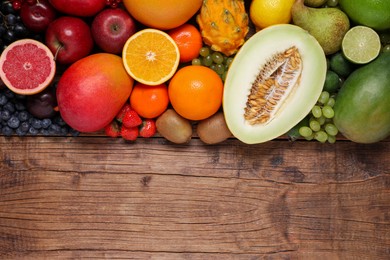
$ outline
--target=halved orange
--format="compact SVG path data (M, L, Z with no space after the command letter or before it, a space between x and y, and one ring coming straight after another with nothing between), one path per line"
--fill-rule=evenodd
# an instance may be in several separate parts
M177 45L169 35L163 31L157 29L147 28L139 31L130 37L125 44L123 49L122 56L124 66L126 70L133 79L141 83L148 85L159 85L169 80L177 70L180 58L180 53Z

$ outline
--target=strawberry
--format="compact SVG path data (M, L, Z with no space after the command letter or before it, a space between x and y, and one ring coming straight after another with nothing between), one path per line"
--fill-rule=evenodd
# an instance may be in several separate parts
M122 125L121 130L121 135L123 139L130 141L135 141L137 138L139 134L139 130L138 127L129 127L129 128Z
M131 107L129 103L125 103L122 107L121 109L116 116L116 120L117 120L121 123L125 114L130 110L131 110Z
M140 125L140 130L139 135L142 137L146 137L146 138L154 136L156 132L156 127L155 120L151 119L144 119L141 126Z
M122 121L122 125L128 128L135 127L136 127L142 124L142 120L136 111L130 108L130 110L126 111L126 112L123 117Z
M105 127L104 128L105 134L110 137L112 137L114 138L119 136L120 135L120 131L118 123L114 120L112 122Z

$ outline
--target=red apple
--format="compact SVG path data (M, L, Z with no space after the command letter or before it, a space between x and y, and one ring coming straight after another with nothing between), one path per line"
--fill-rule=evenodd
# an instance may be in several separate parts
M114 9L106 9L99 13L94 19L91 26L91 30L92 36L96 44L104 51L110 53L117 54L121 53L124 45L130 36L134 34L136 30L135 22L131 16L125 11L121 9L118 8Z
M90 54L94 46L94 42L91 33L90 28L86 22L80 18L68 16L63 16L53 21L48 27L46 31L45 40L46 44L55 56L57 62L61 64L70 64Z
M22 21L26 28L33 32L37 33L44 32L47 28L50 23L56 18L56 11L47 0L40 0L32 4L25 2L24 1L22 5L20 11L20 16Z
M53 6L56 9L60 12L61 12L68 15L75 16L88 17L96 15L99 12L106 6L106 0L49 0L49 1Z

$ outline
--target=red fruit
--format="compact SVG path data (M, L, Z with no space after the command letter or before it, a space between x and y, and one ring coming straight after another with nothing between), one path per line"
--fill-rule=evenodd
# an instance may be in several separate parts
M123 118L122 122L123 126L128 127L126 128L137 127L142 124L142 120L135 110L131 109L130 110L126 112Z
M56 17L56 11L47 0L40 0L32 4L27 3L29 2L24 2L21 7L20 14L21 19L24 25L30 30L36 33L44 32L46 30L50 23L54 21Z
M46 45L38 41L30 39L23 39L14 42L7 47L2 53L0 57L0 76L5 85L14 92L23 95L30 95L38 93L44 90L51 83L54 78L56 70L56 66L53 55Z
M95 15L100 11L106 6L106 0L50 0L48 1L52 4L54 8L63 13L74 16L90 17Z
M156 127L155 120L151 119L145 119L142 124L140 128L139 136L147 138L154 136L157 130L156 131Z
M139 130L138 127L131 127L129 128L122 125L121 130L121 135L123 139L130 141L135 141L137 138L139 134Z
M110 137L112 137L114 138L119 136L121 131L118 124L114 119L113 121L104 128L105 134Z
M55 56L57 62L61 64L70 64L88 55L93 51L94 43L89 25L82 18L67 16L61 16L49 24L49 25L45 33L45 43Z
M124 117L127 112L131 110L131 107L129 103L126 103L121 109L116 116L116 120L121 123L122 123Z
M66 69L59 80L56 93L57 97L58 107L62 117L67 124L80 132L94 132L102 129L114 119L123 106L129 99L133 84L133 79L128 75L123 66L122 59L116 55L105 53L100 53L91 55L76 62Z

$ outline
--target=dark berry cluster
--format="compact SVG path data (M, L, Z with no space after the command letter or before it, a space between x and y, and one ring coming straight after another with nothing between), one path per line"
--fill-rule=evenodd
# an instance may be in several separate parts
M50 136L54 135L61 136L77 136L79 133L67 125L61 117L59 113L55 113L52 117L40 118L33 115L28 111L27 101L28 97L26 96L16 94L7 88L2 88L0 91L0 134L7 136L16 135L20 136L31 135L39 135Z
M40 40L41 35L32 35L23 23L19 14L17 10L15 10L13 6L13 2L7 1L2 1L0 8L0 53L11 43L19 39L28 38L28 37L33 38Z

